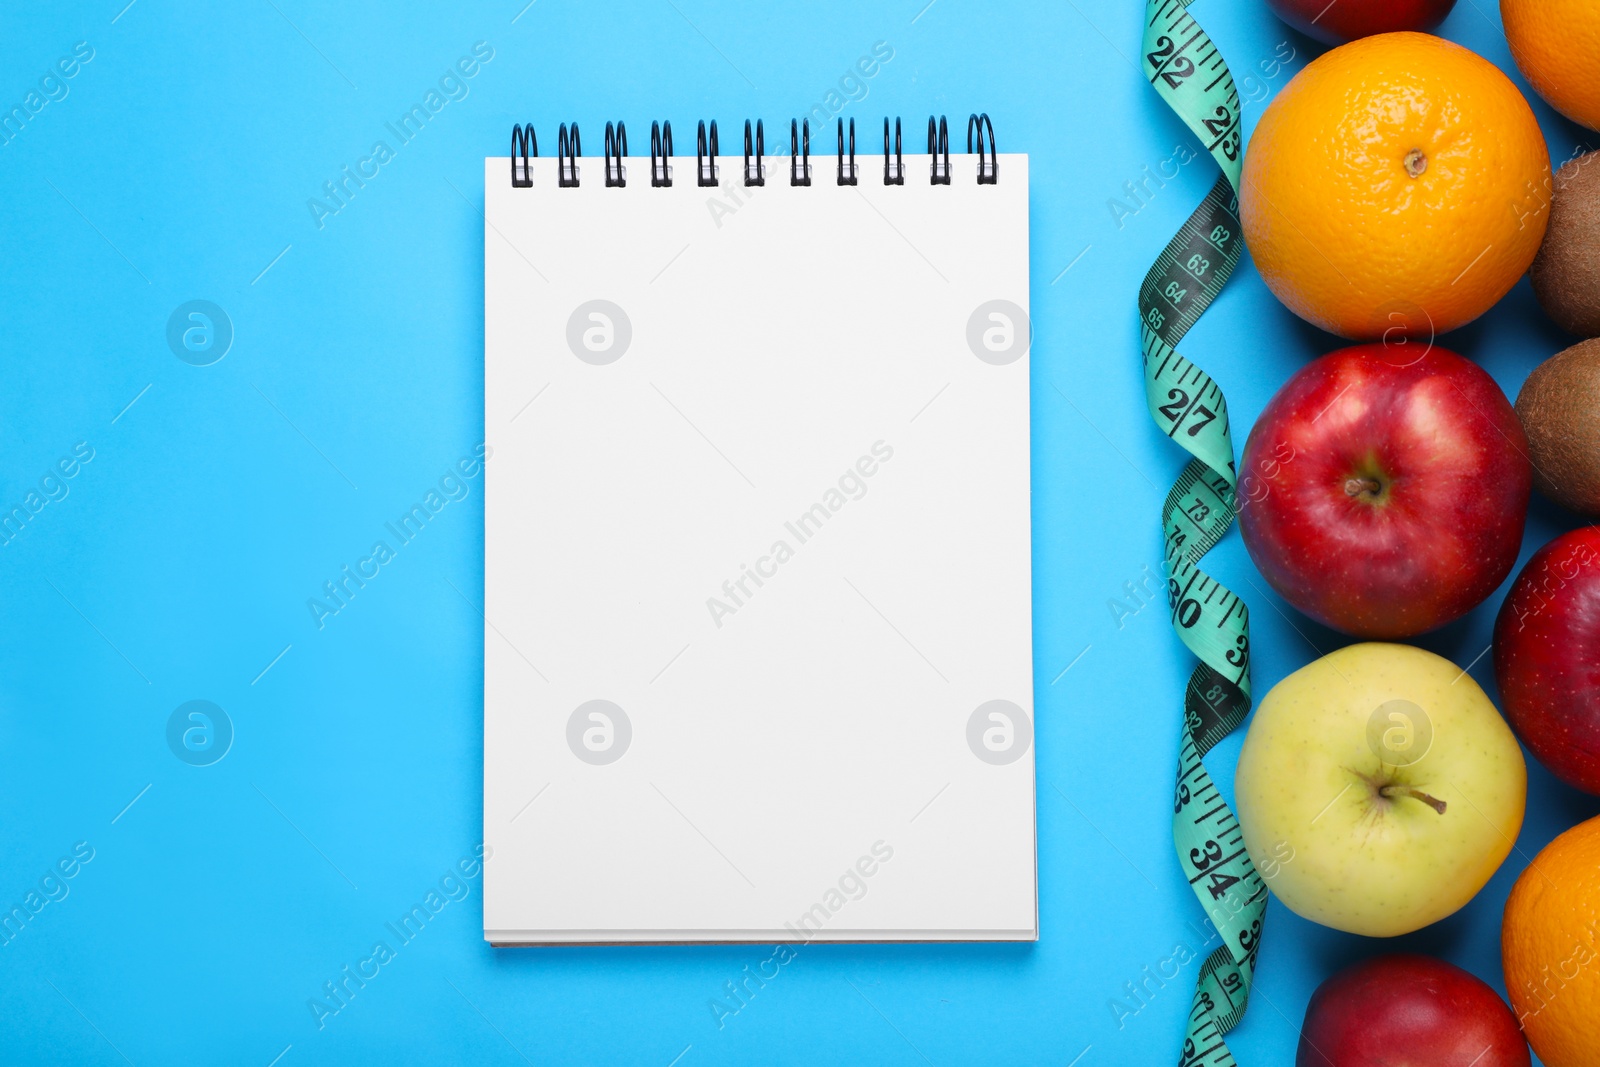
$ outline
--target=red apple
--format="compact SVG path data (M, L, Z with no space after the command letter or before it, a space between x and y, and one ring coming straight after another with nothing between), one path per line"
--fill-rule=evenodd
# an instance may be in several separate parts
M1527 440L1509 401L1491 377L1473 362L1439 347L1371 344L1334 351L1301 368L1273 397L1250 433L1240 467L1239 514L1245 546L1267 582L1297 609L1331 627L1359 637L1387 639L1416 635L1454 620L1486 598L1510 572L1518 556L1531 484Z
M1358 962L1324 981L1311 998L1301 1032L1295 1067L1374 1067L1383 1063L1418 1067L1529 1067L1531 1060L1526 1042L1510 1009L1492 988L1470 973L1444 961L1420 955L1390 955Z
M1495 671L1506 716L1519 737L1545 766L1567 783L1592 794L1600 794L1600 527L1588 527L1565 533L1536 552L1517 577L1497 616L1493 640Z
M1295 29L1325 43L1336 45L1374 34L1405 30L1428 31L1437 26L1452 10L1456 0L1268 0L1268 4L1277 15Z

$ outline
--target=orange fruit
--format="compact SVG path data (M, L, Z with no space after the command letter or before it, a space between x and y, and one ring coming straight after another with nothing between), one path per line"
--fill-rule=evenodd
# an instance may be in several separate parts
M1489 309L1526 272L1539 248L1548 218L1550 167L1545 143L1530 107L1509 79L1487 60L1449 41L1417 32L1395 32L1361 39L1324 53L1293 78L1266 109L1252 136L1244 163L1241 212L1248 247L1267 286L1294 312L1323 329L1356 341L1440 333L1465 324Z
M1565 832L1548 845L1518 879L1507 902L1501 931L1504 974L1510 1001L1529 1042L1547 1067L1597 1067L1600 1063L1600 820L1598 816Z
M1600 129L1600 30L1600 6L1592 0L1501 0L1502 23L1516 64L1541 96L1565 116L1592 129Z

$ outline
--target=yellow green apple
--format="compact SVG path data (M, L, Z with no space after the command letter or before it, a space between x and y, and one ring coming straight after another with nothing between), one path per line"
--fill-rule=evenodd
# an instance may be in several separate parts
M1303 917L1343 931L1377 937L1402 935L1447 917L1465 905L1485 884L1511 850L1525 812L1526 770L1521 750L1502 716L1474 680L1448 660L1409 645L1357 643L1323 657L1284 679L1263 698L1246 735L1235 775L1236 806L1246 846L1253 857L1291 854L1294 861L1278 865L1269 886L1284 905Z

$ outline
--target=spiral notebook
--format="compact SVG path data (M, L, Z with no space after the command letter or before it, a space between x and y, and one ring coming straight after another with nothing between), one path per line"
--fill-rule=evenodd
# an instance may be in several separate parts
M673 153L671 125L652 126L650 155L629 156L625 126L606 124L600 157L583 156L577 125L559 127L555 157L541 156L533 127L515 129L512 156L485 159L486 560L485 565L485 938L493 944L1033 940L1037 933L1030 560L1028 156L997 153L987 117L969 120L967 153L949 154L946 124L930 122L927 154L904 154L900 123L884 124L884 153L857 151L854 123L829 131L827 155L797 123L771 152L759 123L724 155L715 122L694 128L695 155Z

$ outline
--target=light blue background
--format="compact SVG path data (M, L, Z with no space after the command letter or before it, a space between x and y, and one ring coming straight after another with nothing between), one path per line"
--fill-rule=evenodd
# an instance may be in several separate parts
M96 456L0 555L6 637L0 644L0 901L15 903L78 841L95 857L0 955L0 1062L107 1064L435 1062L752 1063L1164 1063L1176 1060L1194 965L1118 1026L1110 1001L1194 934L1201 914L1173 861L1168 819L1181 686L1191 664L1156 606L1116 625L1106 602L1159 560L1159 503L1184 457L1148 423L1137 364L1134 297L1142 273L1215 177L1203 156L1118 226L1106 202L1190 138L1135 70L1143 6L1135 0L742 4L730 0L536 1L436 5L250 0L221 4L107 0L0 15L0 101L8 110L79 40L96 55L1 153L0 503L8 510L79 440ZM1033 400L1040 942L1031 946L808 947L720 1030L707 1003L764 947L498 951L483 944L478 880L320 1031L306 1004L481 840L481 479L319 632L304 602L482 438L482 156L504 154L511 122L533 120L550 155L557 121L579 119L595 152L606 118L627 119L641 150L650 118L674 119L682 154L695 119L761 117L785 130L879 40L895 54L852 104L869 155L883 114L906 116L915 145L927 113L990 112L1003 150L1032 154ZM1184 346L1227 390L1239 442L1275 387L1335 340L1299 323L1268 294L1247 261ZM1307 924L1273 903L1251 1012L1230 1040L1242 1064L1287 1064L1310 991L1337 965L1391 947ZM1530 764L1529 816L1515 854L1468 910L1399 944L1448 957L1499 985L1498 914L1526 860L1558 832L1600 808ZM1196 6L1252 101L1246 119L1317 51L1252 0ZM470 85L320 230L305 205L480 40L495 52ZM1254 606L1257 693L1343 639L1297 618L1297 635L1231 535L1207 566ZM1446 339L1515 391L1535 363L1569 343L1541 315L1524 281L1490 316ZM201 369L176 360L163 339L168 314L193 297L220 303L237 329L227 358ZM164 742L168 714L191 698L221 704L237 729L229 755L207 769L181 764ZM1513 72L1492 0L1463 0L1442 31ZM1498 597L1424 644L1466 665L1485 649ZM1533 100L1556 157L1590 137ZM1576 520L1536 501L1526 552ZM1258 65L1287 40L1297 57L1274 79ZM1237 735L1209 760L1229 792ZM1492 685L1488 656L1471 673Z

